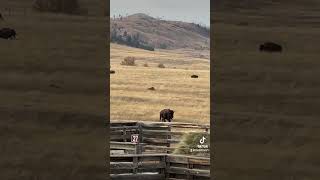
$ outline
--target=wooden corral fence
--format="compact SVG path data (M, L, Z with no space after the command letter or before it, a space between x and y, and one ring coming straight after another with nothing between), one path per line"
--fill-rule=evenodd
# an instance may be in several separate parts
M111 121L110 126L110 150L122 150L126 153L165 153L169 153L173 152L177 148L175 147L181 140L183 135L187 133L196 132L210 133L210 125L200 125L191 123L157 122L150 122L142 121L144 122L130 121ZM131 143L131 135L138 134L139 136L138 143Z
M142 154L144 150L145 143L139 143L123 142L119 142L111 141L110 144L111 150L121 150L126 154Z
M141 179L146 180L177 180L181 179L190 180L210 180L210 158L188 156L167 154L127 154L123 155L110 155L110 166L111 174L110 176L112 180L128 180L126 179L135 180Z

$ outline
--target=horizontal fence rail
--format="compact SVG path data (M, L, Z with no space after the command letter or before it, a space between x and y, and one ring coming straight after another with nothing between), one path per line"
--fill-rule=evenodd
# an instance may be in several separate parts
M210 179L210 158L197 157L189 156L178 155L164 154L129 154L125 155L110 155L110 166L111 174L110 176L112 180L118 180L127 179L134 180L138 179L151 180L177 179L198 180L206 180Z

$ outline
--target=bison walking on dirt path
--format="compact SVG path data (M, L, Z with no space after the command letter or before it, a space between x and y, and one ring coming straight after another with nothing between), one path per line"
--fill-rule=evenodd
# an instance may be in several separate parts
M271 42L265 42L265 43L260 45L259 48L260 52L264 52L262 51L269 52L282 52L282 46L278 44Z
M160 122L166 122L167 119L169 121L167 122L171 122L174 116L174 111L169 109L164 109L160 111Z
M0 38L9 39L16 39L16 31L14 29L8 28L4 28L0 29Z

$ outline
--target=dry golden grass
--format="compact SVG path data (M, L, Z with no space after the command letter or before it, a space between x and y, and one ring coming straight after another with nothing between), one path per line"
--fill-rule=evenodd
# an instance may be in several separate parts
M105 36L106 18L95 16L84 17L80 16L70 16L62 14L42 13L27 11L27 15L23 16L23 7L29 8L32 4L30 0L23 1L14 0L10 1L0 1L0 10L5 20L0 23L0 27L7 27L14 28L18 35L18 40L10 40L0 39L0 52L1 56L0 71L0 93L1 97L0 108L0 152L1 156L0 165L1 169L0 180L31 179L44 179L48 180L69 179L83 180L87 179L106 180L106 165L104 161L105 154L105 128L102 123L105 119L105 92L104 88L105 76L106 56L105 49L106 41ZM11 17L3 9L7 7L13 8ZM93 1L92 7L100 8Z
M217 132L211 140L211 144L218 148L213 148L216 155L213 163L215 178L221 180L248 180L293 179L306 180L317 179L320 175L319 170L320 158L319 154L320 144L318 139L320 135L318 127L320 114L319 108L320 104L319 57L320 28L315 19L319 19L320 15L319 10L303 10L306 6L297 6L303 2L291 1L282 1L267 8L255 6L256 10L245 13L246 9L232 13L215 9L211 18L215 19L213 41L214 68L213 76L216 84L213 88L214 103L213 101L215 127L213 131ZM260 53L258 49L259 44L268 40L280 43L284 48L283 52L278 54ZM239 26L238 22L247 22L249 26ZM233 4L238 2L230 0L223 2ZM306 4L313 0L308 0L302 3ZM297 18L297 12L302 15ZM293 3L298 7L291 7Z
M178 122L209 123L210 109L210 67L208 59L197 58L196 53L192 54L191 51L175 50L177 51L147 51L114 44L111 44L111 69L117 72L110 75L111 84L110 89L111 120L138 120L159 121L159 111L165 108L169 108L175 110L175 116L174 121ZM120 65L121 61L128 56L132 56L136 57L136 66L124 66ZM199 79L193 79L190 77L193 73L199 75ZM166 68L158 68L158 63L163 63ZM148 90L149 87L154 87L155 91ZM144 67L144 63L148 63L149 67Z

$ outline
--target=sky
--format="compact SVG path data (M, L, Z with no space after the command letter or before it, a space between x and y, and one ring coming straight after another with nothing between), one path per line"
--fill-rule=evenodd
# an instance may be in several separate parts
M187 22L199 23L205 25L209 27L210 25L210 0L110 0L110 13L111 17L114 15L118 15L120 14L124 16L129 15L136 13L144 13L154 17L160 17L167 20L175 20Z

